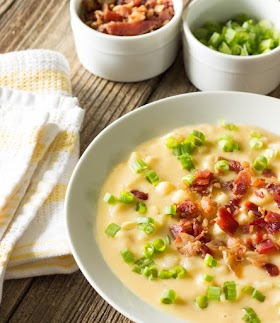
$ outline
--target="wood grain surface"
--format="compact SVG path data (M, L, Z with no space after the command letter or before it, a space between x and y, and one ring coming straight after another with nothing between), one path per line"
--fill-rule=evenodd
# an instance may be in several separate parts
M81 154L93 139L102 129L122 115L142 105L165 97L183 93L196 91L185 76L181 50L178 54L176 61L168 71L161 75L148 81L135 83L117 83L106 81L87 72L80 64L77 58L69 21L69 0L0 0L0 52L3 53L16 50L23 50L33 48L46 48L59 51L64 54L69 61L71 68L71 78L73 93L79 100L86 113L81 134ZM104 301L89 284L79 271L70 275L57 275L17 280L6 281L4 285L3 298L0 307L0 322L47 322L90 322L127 323L132 322L120 314ZM280 86L270 95L280 98Z

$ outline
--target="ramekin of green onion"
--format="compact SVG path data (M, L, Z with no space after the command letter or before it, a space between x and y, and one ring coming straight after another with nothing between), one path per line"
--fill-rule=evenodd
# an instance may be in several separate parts
M262 94L267 94L277 87L280 81L280 2L276 0L210 0L193 0L183 13L183 42L184 62L187 76L194 85L201 90L229 90L251 92Z

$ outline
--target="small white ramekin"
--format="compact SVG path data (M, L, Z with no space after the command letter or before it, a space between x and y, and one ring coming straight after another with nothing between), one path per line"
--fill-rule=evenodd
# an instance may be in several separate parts
M280 82L280 46L268 53L252 56L237 56L224 54L211 49L199 42L192 33L194 29L201 26L208 20L214 19L220 21L226 21L235 16L244 13L252 16L258 19L266 19L272 22L279 31L280 29L280 1L276 0L194 0L185 10L183 14L183 43L184 61L186 73L190 81L200 90L221 90L251 92L262 94L267 94L277 87Z
M98 76L112 81L123 82L134 82L148 79L157 76L166 70L174 61L178 51L180 40L180 31L181 17L183 9L183 4L182 0L173 0L175 15L166 25L155 31L146 34L135 36L118 36L108 35L94 30L86 25L80 18L81 6L82 0L70 0L70 7L71 23L78 57L82 65L90 72Z

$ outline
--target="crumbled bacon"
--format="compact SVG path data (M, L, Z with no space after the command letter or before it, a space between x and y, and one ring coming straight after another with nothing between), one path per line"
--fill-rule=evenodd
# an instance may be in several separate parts
M259 218L255 220L250 224L253 225L259 230L265 230L269 233L272 234L276 234L274 233L280 232L280 222L266 222L263 218Z
M147 200L148 198L148 193L144 193L144 192L137 190L131 190L130 192L137 198L141 200Z
M280 214L275 212L269 211L268 211L265 217L265 221L268 222L280 222Z
M251 262L254 266L261 267L263 267L268 261L268 256L265 254L261 254L254 252L251 251L246 253L246 259Z
M225 158L219 156L218 159L219 160L224 160L228 161L229 165L229 168L230 170L235 172L238 173L243 170L243 168L240 162L238 161Z
M280 184L279 182L275 182L275 183L268 184L265 186L270 193L272 194L273 198L277 204L280 209Z
M204 169L206 170L196 172L194 176L194 178L192 184L190 185L190 189L198 193L205 194L209 193L209 186L211 183L212 178L213 180L213 173L211 172L207 169Z
M263 266L265 270L269 276L278 276L280 272L279 271L278 265L277 267L275 264L268 263Z
M276 246L271 239L267 239L267 240L260 242L257 246L256 251L261 254L264 254L273 252L277 250L277 248Z
M193 236L186 233L180 233L180 236L182 243L180 243L176 244L177 248L181 251L180 252L186 256L191 257L189 256L194 256L199 255L202 244L200 241L196 240L195 240Z
M201 247L200 252L201 250L201 254L203 258L205 257L207 253L213 256L212 252L211 251L206 244L203 244Z
M261 178L257 178L252 184L252 186L260 188L264 187L266 182L265 179Z
M262 175L265 177L270 178L277 178L276 174L270 169L266 169L262 171Z
M232 199L224 206L232 215L234 215L238 212L239 206L240 201L241 203L241 197L236 197Z
M112 21L120 21L124 18L121 15L116 12L109 10L108 4L105 4L104 7L104 22L106 23Z
M210 250L212 255L214 255L216 257L221 257L222 255L222 250L225 246L225 244L224 242L220 240L212 239L212 240L206 243L206 245Z
M239 223L235 220L230 212L224 207L220 207L218 210L218 217L216 221L216 222L220 227L221 229L230 235L232 235L235 233L239 226Z
M171 235L172 235L175 240L176 240L181 232L185 232L183 231L183 227L181 225L177 224L171 224L169 228L170 228Z
M233 193L236 195L244 195L251 184L251 172L248 170L243 170L239 172L236 179L234 180L233 185Z
M259 210L259 206L252 202L248 200L248 201L244 202L246 203L244 204L247 211L251 211L256 217L261 217L263 215L261 211Z
M159 21L157 20L141 20L143 21L127 22L112 22L107 24L106 27L107 32L111 35L122 36L132 36L144 34L156 29L159 28Z
M197 206L194 202L189 199L186 199L186 200L177 206L177 213L182 217L194 217L198 216L198 211Z

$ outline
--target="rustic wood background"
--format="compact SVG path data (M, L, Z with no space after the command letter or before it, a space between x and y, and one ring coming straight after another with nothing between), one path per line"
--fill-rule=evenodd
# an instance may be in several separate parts
M185 76L181 51L172 67L165 73L148 81L130 84L110 82L97 77L86 71L80 64L76 55L69 20L69 0L0 0L0 53L35 48L46 48L59 51L65 55L71 66L73 94L78 97L80 104L86 111L84 122L81 134L81 154L93 139L102 129L122 115L142 105L165 97L183 93L196 91ZM0 322L47 322L90 322L127 323L132 322L116 311L101 298L79 272L69 275L58 275L7 281L4 285L3 298L0 307ZM270 95L280 98L280 86Z

